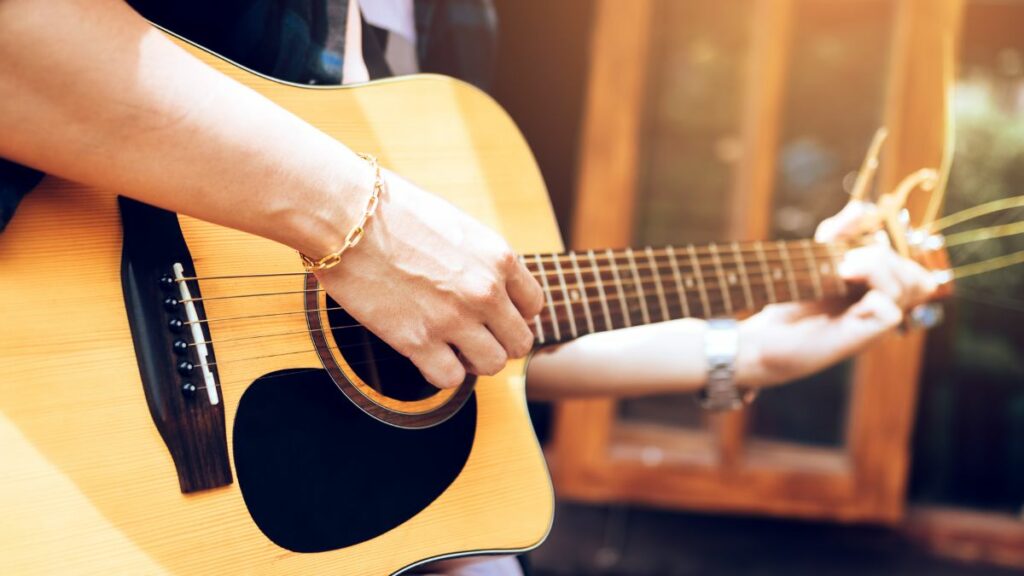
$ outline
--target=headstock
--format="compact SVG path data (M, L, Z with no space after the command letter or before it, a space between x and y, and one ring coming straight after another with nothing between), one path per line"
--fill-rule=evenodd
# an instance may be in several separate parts
M884 194L872 203L868 198L879 164L880 153L888 134L884 127L877 131L857 177L851 196L851 202L861 202L873 204L876 217L865 221L864 234L874 238L881 235L899 254L916 261L932 273L938 287L934 299L940 299L951 295L953 290L953 275L944 237L938 233L932 232L924 225L917 227L912 226L909 213L906 208L907 200L912 192L919 190L931 194L941 194L939 171L928 168L917 171L904 178L892 192Z
M953 280L1018 264L1024 263L1024 251L953 267L948 248L1010 235L1024 234L1024 222L1019 221L943 235L944 231L979 217L1005 210L1024 207L1024 196L1001 199L937 219L944 192L947 166L940 170L925 168L908 175L890 192L883 194L873 202L867 198L878 167L881 149L888 132L883 127L876 134L857 178L850 202L862 202L874 205L876 218L866 220L862 234L870 239L881 235L899 254L916 261L932 273L938 287L934 299L940 299L953 294ZM929 194L928 208L921 222L914 226L906 207L909 196L916 191Z

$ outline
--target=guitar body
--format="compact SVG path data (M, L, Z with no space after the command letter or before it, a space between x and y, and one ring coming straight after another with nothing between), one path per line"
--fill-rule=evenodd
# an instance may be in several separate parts
M553 513L553 496L545 464L526 411L523 362L513 362L499 375L480 379L463 408L442 424L418 430L399 429L371 418L346 398L328 375L311 341L307 315L279 313L304 310L304 279L295 251L263 239L182 216L176 218L198 277L263 274L283 275L208 282L200 281L205 317L240 319L207 324L215 353L226 440L229 484L185 492L144 384L122 283L123 240L122 213L116 194L49 178L27 197L0 241L0 520L0 574L393 574L432 559L487 553L511 553L536 547L548 533ZM472 87L444 77L420 76L345 88L300 87L264 79L183 42L184 48L355 149L376 154L384 166L439 194L497 230L520 252L559 252L563 247L540 173L520 133L499 105ZM255 292L286 293L268 298L217 298ZM271 331L275 338L245 339ZM202 389L191 402L205 401Z

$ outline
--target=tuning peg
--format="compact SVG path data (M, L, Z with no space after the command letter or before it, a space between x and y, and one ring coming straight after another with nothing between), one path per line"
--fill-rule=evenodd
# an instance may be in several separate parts
M929 303L921 304L913 308L907 318L907 328L915 328L930 329L942 323L944 319L944 309L940 303Z

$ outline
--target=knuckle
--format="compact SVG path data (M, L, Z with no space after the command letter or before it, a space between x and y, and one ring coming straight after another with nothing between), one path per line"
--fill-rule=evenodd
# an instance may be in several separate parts
M457 331L462 323L462 316L457 310L450 308L442 308L429 318L425 331L427 340L431 341L444 340L449 335Z
M518 258L514 251L506 245L503 245L498 253L497 260L499 269L505 272L509 272L515 269L518 265Z
M466 374L465 368L455 361L450 367L446 368L440 376L438 382L439 386L445 389L454 388L458 386L465 380Z
M502 370L508 362L509 358L507 351L499 347L495 353L492 359L494 369L492 373L496 373Z
M480 374L491 376L496 374L504 368L508 358L504 350L500 350L494 352L486 359L477 366Z
M490 307L500 302L503 294L502 288L494 278L483 278L476 282L469 290L471 303L476 307Z
M424 351L428 349L430 341L427 329L422 329L418 330L411 330L408 332L392 346L397 352L415 361L415 360L423 355Z
M539 314L543 308L545 303L545 296L542 289L538 289L535 299L534 306L534 315Z
M530 351L532 349L534 338L532 333L528 332L519 338L518 338L513 347L514 348L511 352L511 356L515 358L524 358Z

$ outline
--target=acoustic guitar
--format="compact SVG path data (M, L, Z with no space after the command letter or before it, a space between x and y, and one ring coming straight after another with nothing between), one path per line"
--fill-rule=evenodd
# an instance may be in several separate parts
M526 409L523 361L512 361L498 376L469 379L456 390L438 391L427 384L411 364L356 322L304 272L296 252L273 242L50 177L26 199L0 241L0 462L0 574L396 574L434 559L526 551L542 543L552 523L554 494ZM427 75L382 81L351 88L302 87L259 76L179 39L184 49L354 148L378 155L382 164L444 197L502 233L544 286L547 305L533 324L538 348L597 332L686 317L730 315L776 302L844 297L849 288L835 272L843 248L800 241L576 252L564 252L542 177L521 134L506 113L484 93L454 79Z

